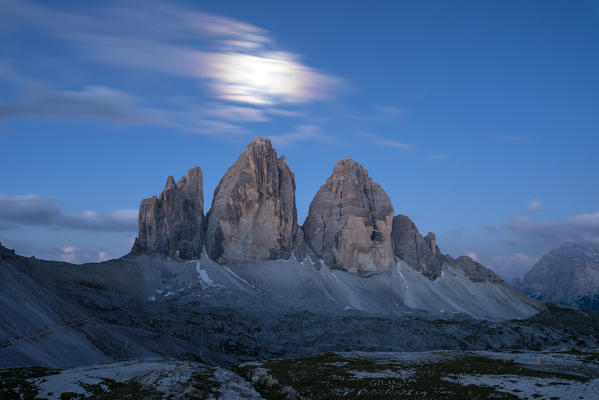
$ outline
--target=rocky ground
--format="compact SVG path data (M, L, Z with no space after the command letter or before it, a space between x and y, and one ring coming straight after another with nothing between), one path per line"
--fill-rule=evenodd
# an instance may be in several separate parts
M181 263L164 256L134 255L98 264L77 265L24 258L4 248L0 262L0 369L0 398L16 395L15 390L27 398L37 391L42 397L75 396L162 398L159 387L184 398L189 393L198 398L295 398L331 398L332 394L320 392L319 379L328 374L343 397L381 398L399 392L407 398L424 398L420 387L433 381L440 392L451 389L456 396L467 394L470 382L481 388L481 396L499 391L514 394L514 389L527 393L538 387L573 388L594 383L594 356L586 350L599 347L599 312L589 312L537 303L516 293L506 285L473 281L459 270L445 268L434 281L401 262L390 271L365 277L344 271L329 269L317 259L269 261L250 265L219 265L206 258ZM545 371L542 375L521 374L507 367L494 374L489 361L483 369L467 367L482 357L491 357L482 351L504 354L532 354L529 359L548 358L535 352L574 351L584 381L565 376L558 386L556 375ZM444 360L423 368L392 362L404 352L421 352L429 355L415 363L423 366L441 353L443 360L459 358L465 367L443 376L432 374L448 368ZM371 352L389 352L395 354L378 370ZM407 386L407 371L416 368L422 376ZM351 391L360 385L369 390Z
M499 352L432 351L428 352L326 352L299 358L258 361L231 365L227 368L215 367L195 362L166 359L145 359L116 362L62 370L38 368L25 368L0 371L0 397L8 399L38 398L55 399L93 399L116 398L149 399L335 399L446 399L450 398L505 399L592 399L599 388L599 353L592 351L581 352L563 351L528 352L515 350Z

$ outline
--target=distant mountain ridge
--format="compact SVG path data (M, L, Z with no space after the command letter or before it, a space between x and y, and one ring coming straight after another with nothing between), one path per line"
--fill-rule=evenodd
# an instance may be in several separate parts
M514 285L524 293L536 299L553 303L578 307L584 309L592 309L599 310L599 244L578 244L567 242L542 257L524 277L523 282L518 282Z

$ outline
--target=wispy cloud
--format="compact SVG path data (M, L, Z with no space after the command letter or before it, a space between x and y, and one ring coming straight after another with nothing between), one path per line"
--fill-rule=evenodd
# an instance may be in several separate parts
M494 135L495 138L501 141L508 142L526 144L531 144L535 141L529 138L517 136L503 135Z
M398 141L387 139L377 135L368 133L359 135L367 140L369 144L384 147L400 149L405 150L410 150L416 148L413 145Z
M493 225L488 224L483 227L488 231L488 232L494 235L500 232L500 229L497 227Z
M536 221L523 216L519 216L512 219L506 226L513 235L515 239L549 247L556 247L566 241L599 243L599 212L584 214L571 216L560 222Z
M534 198L536 199L532 199L528 206L519 213L524 214L528 214L535 213L542 210L543 208L542 202L538 199Z
M322 133L319 127L311 125L302 125L297 127L294 131L282 135L270 136L269 137L274 146L282 148L288 147L297 142L309 141L316 142L331 143L337 140L333 137Z
M397 141L382 139L374 139L373 143L377 145L385 147L389 147L406 150L413 149L415 146L405 143Z
M216 118L232 121L261 122L270 120L263 110L257 108L223 104L217 104L208 107L204 111L206 114Z
M495 272L504 277L511 278L519 277L525 274L535 264L539 261L539 259L520 252L509 255L502 255L491 257L488 264Z
M407 113L407 109L402 107L392 106L380 106L375 109L377 113L382 115L385 116L398 116L403 115Z
M188 105L183 108L175 109L159 108L142 105L141 99L121 91L106 87L88 87L81 90L53 90L45 88L30 92L22 99L0 104L0 120L7 119L29 118L72 119L76 120L89 118L105 120L116 123L151 125L170 127L182 131L194 133L218 135L224 133L231 135L243 134L247 131L235 122L262 121L268 120L263 111L247 107L228 105Z
M148 1L141 8L129 2L114 8L96 10L93 14L85 15L60 11L49 7L23 1L3 0L3 20L16 19L47 30L63 40L77 44L88 59L126 69L151 71L190 79L207 86L216 98L226 101L256 105L297 104L328 98L344 83L341 79L328 75L304 64L298 55L279 49L270 31L234 19L208 14L184 6Z
M7 223L15 227L22 225L48 226L95 231L136 232L138 211L131 209L120 209L109 212L103 212L88 210L79 215L66 213L58 208L56 199L50 198L45 198L34 195L12 196L0 194L0 223Z
M146 109L135 104L135 100L124 92L104 87L89 87L79 91L67 91L47 90L38 92L23 99L8 103L0 103L0 119L10 119L24 117L78 118L95 117L106 119L118 122L136 122L154 120L159 120L161 116L156 116L156 110Z

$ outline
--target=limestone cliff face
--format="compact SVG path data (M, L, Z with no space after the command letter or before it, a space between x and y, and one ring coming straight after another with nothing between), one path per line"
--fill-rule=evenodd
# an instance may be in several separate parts
M142 200L138 219L139 231L132 252L148 252L164 254L175 258L188 259L199 258L202 252L204 224L203 205L204 207L202 171L199 166L188 170L187 176L182 178L176 183L171 175L167 180L164 190L159 197L154 196L150 198Z
M212 206L207 216L206 247L210 257L220 263L249 263L290 257L297 228L297 215L295 199L295 179L283 156L279 158L268 139L256 138L245 150L228 170L215 190Z
M436 239L434 233L429 232L425 238L420 234L416 226L409 217L402 215L396 215L393 220L392 237L395 255L430 279L433 280L440 276L444 260L439 248L436 244Z
M391 239L393 208L388 197L382 188L370 178L366 170L358 163L349 158L340 161L335 165L332 174L318 191L310 205L309 214L302 228L305 240L314 253L323 259L330 268L338 268L359 273L370 273L389 269L395 265Z

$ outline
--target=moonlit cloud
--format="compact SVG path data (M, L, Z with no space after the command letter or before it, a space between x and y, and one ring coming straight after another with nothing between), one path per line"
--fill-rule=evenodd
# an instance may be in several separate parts
M79 215L66 213L58 208L56 200L51 198L43 198L36 195L10 196L0 194L0 222L12 224L15 228L20 225L39 226L47 226L95 231L132 232L136 231L138 210L129 209L120 209L109 212L103 212L88 210Z
M266 52L257 54L234 53L228 54L213 54L205 57L205 64L208 68L202 73L212 79L211 86L215 94L222 99L242 103L247 103L259 105L270 105L280 103L301 103L326 98L326 90L320 90L333 83L332 78L317 72L295 60L294 56L288 53L280 52Z
M130 2L115 8L100 10L91 15L61 12L45 6L24 2L6 0L3 5L5 17L17 18L48 30L63 40L77 44L87 58L122 68L157 72L190 79L201 85L206 85L218 100L255 105L298 104L327 98L343 84L342 80L323 73L302 63L298 55L279 49L269 31L234 19L204 13L185 7L145 1L143 7L133 6Z

